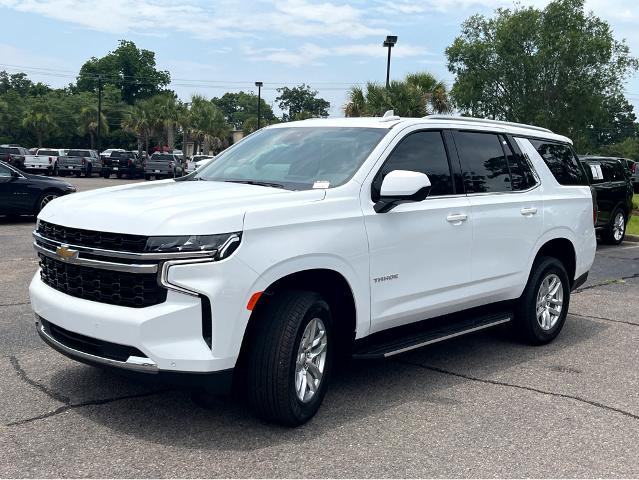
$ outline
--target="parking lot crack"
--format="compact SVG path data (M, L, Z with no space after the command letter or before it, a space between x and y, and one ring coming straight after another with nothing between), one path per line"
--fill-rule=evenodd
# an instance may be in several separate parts
M639 421L639 415L614 407L595 401L572 395L549 391L521 385L493 380L485 379L457 372L446 370L441 368L403 360L395 360L399 363L417 367L443 374L481 383L498 386L518 389L554 397L568 399L590 405L598 408L617 413Z
M612 319L608 318L589 315L578 313L571 313L573 316L604 321L623 324L632 326L637 327L639 327L639 324L630 322L628 321Z
M579 288L572 292L573 295L581 293L584 291L599 287L606 286L613 284L616 282L639 278L639 272L631 275L621 277L617 279L610 279L603 282L598 283Z
M27 305L30 303L28 302L21 302L19 303L14 303L0 304L0 307L16 306L20 306Z
M163 389L149 392L102 399L98 399L75 403L68 403L46 413L32 417L8 423L5 426L9 427L14 426L19 426L25 424L59 415L70 410L91 406L96 406L108 404L124 400L142 398L171 391L171 389Z
M18 359L14 356L10 356L9 359L11 364L16 372L18 376L21 380L44 393L44 394L57 401L63 403L67 405L70 403L70 399L51 390L47 387L39 382L34 380L30 378L21 366Z

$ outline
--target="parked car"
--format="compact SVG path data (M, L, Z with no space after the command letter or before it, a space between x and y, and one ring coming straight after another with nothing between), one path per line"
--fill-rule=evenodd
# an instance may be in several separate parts
M135 178L139 175L143 175L144 171L144 164L135 151L113 151L110 156L102 159L101 177L108 178L113 174L115 174L117 178L122 178L123 175L127 175L128 178Z
M639 162L629 159L623 158L619 159L626 168L626 169L629 174L633 187L635 193L639 193Z
M221 153L216 160L189 176L157 184L99 189L59 200L41 211L35 240L42 267L30 285L30 298L43 341L71 358L96 365L115 367L155 377L186 378L212 390L227 391L234 380L243 387L254 410L267 420L296 426L310 419L321 405L336 360L347 353L361 359L385 358L452 337L507 324L527 342L538 345L552 341L561 332L569 308L571 291L584 283L595 256L594 204L588 180L569 139L543 128L487 120L440 116L404 120L389 113L382 118L305 120L266 127ZM72 237L73 247L63 246Z
M632 212L632 206L633 186L625 164L616 158L588 156L581 158L590 182L596 193L597 215L596 229L600 232L601 238L604 242L617 245L623 242L626 231L626 227Z
M157 152L152 154L150 158L146 162L144 166L144 174L145 180L150 180L152 177L156 179L178 177L184 175L184 158L173 153L163 153Z
M57 163L59 157L64 155L64 149L44 148L39 148L34 155L26 155L24 159L24 170L30 173L44 173L47 175L57 175L58 172Z
M193 155L186 163L186 173L191 173L206 164L215 157L208 155Z
M74 186L59 179L43 177L22 172L7 163L0 161L0 215L35 215L53 199L76 191Z
M21 170L24 170L24 159L29 153L27 149L23 147L16 145L0 145L0 160L12 166Z
M100 165L98 155L95 150L85 149L70 149L67 155L59 157L58 162L58 174L61 176L65 176L68 174L75 174L78 178L83 174L87 177L91 177L94 170L95 171L99 171Z

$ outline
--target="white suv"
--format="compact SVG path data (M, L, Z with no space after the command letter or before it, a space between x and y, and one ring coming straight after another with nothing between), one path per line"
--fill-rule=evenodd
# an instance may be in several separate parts
M542 128L477 119L436 116L405 120L391 115L380 118L310 120L274 125L258 131L219 155L215 161L186 177L144 184L119 186L71 195L53 201L41 211L34 237L41 267L29 287L39 335L52 347L77 360L179 380L190 379L214 391L227 391L233 382L242 386L256 411L267 419L289 425L300 425L314 415L324 397L334 362L345 352L359 358L383 358L459 335L507 323L529 343L544 344L558 336L567 315L571 290L584 282L594 259L596 245L591 190L569 140Z

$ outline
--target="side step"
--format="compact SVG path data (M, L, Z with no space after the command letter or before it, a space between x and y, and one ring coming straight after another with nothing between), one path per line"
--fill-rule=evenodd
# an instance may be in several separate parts
M507 310L489 313L470 310L468 311L429 320L380 332L360 341L353 355L354 359L374 359L385 358L411 350L450 339L456 337L510 322L513 317L512 311Z

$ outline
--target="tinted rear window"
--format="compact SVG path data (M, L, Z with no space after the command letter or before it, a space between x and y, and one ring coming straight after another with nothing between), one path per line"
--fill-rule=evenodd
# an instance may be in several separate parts
M91 154L90 151L86 150L70 150L68 154L68 156L88 157L92 155Z
M512 191L511 180L508 165L498 135L491 133L469 132L461 131L454 134L456 147L465 167L464 178L467 193L499 192Z
M38 153L38 155L57 156L59 155L59 152L56 150L39 150Z
M0 147L0 153L8 153L12 154L19 155L21 154L20 149L13 147Z
M559 184L568 186L571 185L588 185L588 180L580 162L569 145L546 140L530 139L531 143L542 158Z
M151 157L152 160L163 160L170 161L174 160L174 156L169 154L153 154Z

